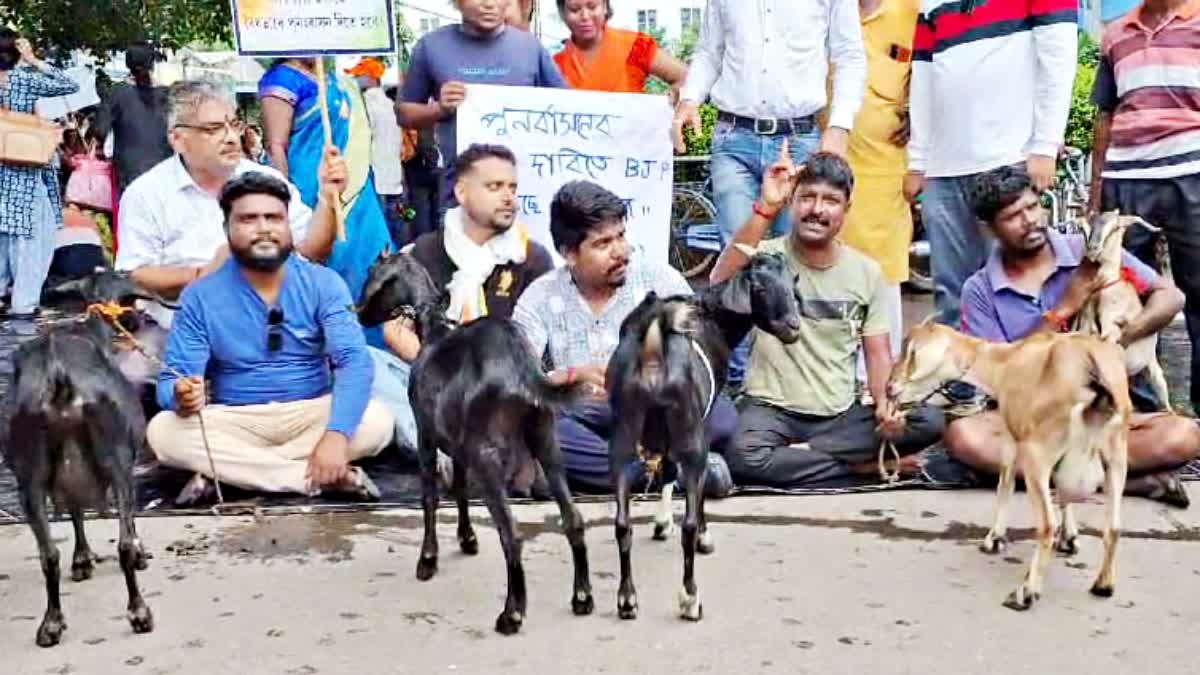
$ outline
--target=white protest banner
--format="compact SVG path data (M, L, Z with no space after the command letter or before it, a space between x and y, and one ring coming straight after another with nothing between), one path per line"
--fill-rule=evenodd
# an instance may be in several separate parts
M395 38L392 2L388 0L231 0L237 49L239 54L247 56L295 56L337 54L395 54Z
M518 219L528 227L533 238L554 252L549 226L550 204L558 188L576 179L594 182L617 194L628 206L627 236L631 244L657 263L667 264L674 162L670 131L672 115L667 97L546 88L468 85L466 99L457 112L457 147L460 152L474 142L507 145L518 157Z

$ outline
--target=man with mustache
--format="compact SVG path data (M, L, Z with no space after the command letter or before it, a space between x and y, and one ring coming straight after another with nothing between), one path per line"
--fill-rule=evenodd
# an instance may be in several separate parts
M293 193L284 181L266 173L248 172L227 182L219 198L231 258L186 288L171 331L156 394L162 410L147 427L147 443L163 465L196 472L175 503L185 505L208 499L214 492L208 452L221 482L244 489L312 495L333 491L363 499L378 498L378 491L363 471L348 462L378 454L393 437L393 418L383 405L369 400L374 370L346 283L335 272L294 255L288 212Z
M902 432L893 414L880 404L873 409L862 403L855 370L860 348L865 356L868 390L876 402L882 402L893 361L890 345L887 283L877 262L838 241L855 181L848 163L838 155L822 152L812 155L803 167L794 166L785 141L777 162L767 169L753 214L718 260L712 276L714 282L725 281L750 261L746 249L783 254L796 272L801 315L801 338L790 346L755 329L738 430L727 458L737 484L788 489L806 487L839 487L861 481L860 474L877 475L876 458L882 439L890 439L902 456L920 452L938 439L945 424L941 412L925 406L910 412ZM764 242L773 221L782 213L790 220L791 233Z
M615 425L605 390L606 367L618 344L621 324L651 290L661 297L692 294L683 276L666 264L656 264L633 251L626 237L627 205L617 195L594 183L578 181L564 185L552 200L550 229L555 246L567 263L533 282L518 301L513 318L526 336L535 354L549 362L553 382L583 381L589 384L597 399L560 414L556 427L568 477L574 487L594 492L610 490L611 484L608 444ZM710 496L722 496L732 487L724 460L716 453L723 452L736 424L736 411L727 397L718 396L706 421L706 437L713 448L705 487Z
M1005 167L979 176L972 187L977 216L995 236L997 246L983 269L968 279L963 288L961 315L964 332L994 342L1013 342L1036 332L1063 330L1097 287L1097 265L1082 259L1084 241L1080 235L1065 236L1049 226L1032 178L1022 167ZM1130 385L1136 409L1129 436L1130 479L1126 485L1126 494L1144 496L1184 508L1189 504L1188 494L1173 471L1200 454L1200 430L1195 421L1161 410L1163 403L1155 400L1139 374ZM1128 344L1164 329L1185 305L1182 292L1126 251L1123 258L1124 271L1142 293L1144 310L1124 327L1120 343ZM952 422L945 434L945 445L952 457L975 469L998 475L1005 445L1012 442L998 413L987 412Z

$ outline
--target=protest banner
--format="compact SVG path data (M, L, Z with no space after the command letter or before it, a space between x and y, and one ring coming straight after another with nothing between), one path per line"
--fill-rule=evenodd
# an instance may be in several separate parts
M234 31L238 53L245 56L276 57L317 56L331 54L374 54L391 55L396 52L392 0L232 0Z
M457 113L457 142L460 152L473 142L507 145L518 157L518 220L527 226L532 237L556 255L549 231L550 204L561 185L576 180L592 181L619 195L628 205L627 237L632 245L656 263L667 264L668 256L674 159L670 131L672 114L667 97L546 88L468 85L466 98Z

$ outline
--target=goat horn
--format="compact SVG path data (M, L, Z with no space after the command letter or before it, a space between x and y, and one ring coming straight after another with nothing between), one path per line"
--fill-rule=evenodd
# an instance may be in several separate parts
M1130 217L1130 223L1141 227L1152 233L1157 234L1162 232L1161 228L1152 225L1140 217Z

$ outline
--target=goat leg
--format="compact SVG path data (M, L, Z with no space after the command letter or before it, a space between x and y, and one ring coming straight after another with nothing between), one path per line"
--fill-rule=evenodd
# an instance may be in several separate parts
M97 560L87 540L83 513L81 508L73 505L70 510L75 539L75 547L73 555L71 571L72 581L81 582L92 577L94 569L94 564Z
M1073 556L1079 552L1077 540L1079 530L1071 503L1063 503L1061 509L1061 524L1056 534L1055 549L1061 554L1068 557Z
M628 418L622 419L618 417L621 421L610 443L610 472L614 486L616 513L614 524L615 536L619 551L621 577L618 592L618 614L621 619L632 620L637 618L638 610L638 599L632 576L631 551L632 547L632 530L630 516L631 485L632 479L630 469L636 437L630 432L631 428L641 429L640 419L635 427Z
M987 554L997 554L1003 552L1008 546L1006 517L1008 503L1011 499L1015 490L1015 475L1016 469L1014 452L1008 451L1003 459L1004 463L999 479L997 490L993 524L980 546L980 550Z
M30 485L22 486L23 504L31 530L37 542L42 570L44 575L47 598L47 608L36 635L36 643L42 647L50 647L59 643L66 626L62 612L60 594L60 557L59 550L50 537L48 516L44 494Z
M498 533L506 564L508 585L505 606L495 623L495 630L502 635L512 635L520 630L526 611L526 594L525 577L521 560L521 542L516 533L512 514L507 499L504 472L498 448L480 450L480 472L485 482L485 501Z
M452 484L458 512L457 538L461 552L466 555L476 556L480 550L477 536L470 521L469 512L469 506L467 494L467 472L465 464L454 459L453 477Z
M422 434L419 453L422 493L422 503L424 530L424 535L416 572L417 580L428 581L436 574L438 565L438 544L436 536L436 513L438 505L438 481L436 471L436 449L425 441Z
M694 578L694 564L700 525L700 515L706 468L706 460L702 446L697 444L688 449L687 456L679 458L686 492L686 511L681 527L681 541L684 562L683 585L679 595L679 608L681 618L692 621L700 621L703 617L703 609L701 599Z
M120 566L125 578L128 594L127 618L134 633L150 633L153 629L153 617L151 611L144 601L137 582L136 573L139 563L144 564L144 555L137 540L134 518L135 501L131 482L121 479L113 488L117 498L120 524L118 551Z
M1024 458L1023 466L1027 492L1033 511L1038 519L1036 548L1023 582L1005 599L1004 606L1019 611L1028 610L1040 597L1047 566L1052 556L1053 542L1057 517L1050 491L1051 468L1042 455L1044 448L1034 444L1027 443L1018 450L1020 457Z
M1114 594L1115 574L1115 553L1120 533L1120 503L1123 495L1127 474L1127 438L1124 429L1114 433L1116 437L1109 447L1113 448L1112 455L1107 458L1107 471L1105 476L1106 508L1106 521L1103 535L1104 555L1100 573L1091 589L1091 593L1099 597L1110 597Z

